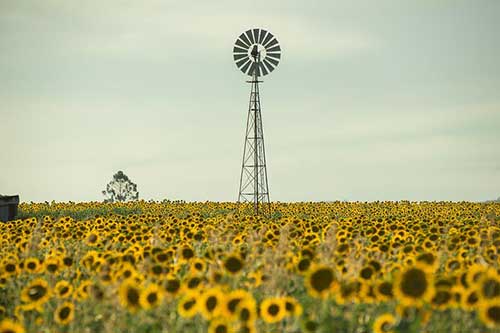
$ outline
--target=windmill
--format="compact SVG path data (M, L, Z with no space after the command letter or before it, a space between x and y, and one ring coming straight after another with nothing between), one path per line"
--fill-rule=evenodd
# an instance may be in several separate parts
M272 72L277 66L281 57L281 49L277 40L273 34L263 29L249 29L238 37L233 48L233 56L237 67L245 74L251 76L251 80L246 82L251 84L251 88L245 136L245 140L240 180L238 202L244 202L253 203L255 215L259 214L259 205L267 204L268 210L270 202L265 153L259 89L259 77L264 76Z

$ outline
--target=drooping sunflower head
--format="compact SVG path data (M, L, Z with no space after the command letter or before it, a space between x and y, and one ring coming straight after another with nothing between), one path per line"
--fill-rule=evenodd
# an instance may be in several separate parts
M222 309L225 302L225 297L221 290L217 288L211 288L204 292L201 296L199 306L199 310L202 315L205 319L209 320L216 317L220 314Z
M485 272L477 282L476 286L479 291L479 295L482 299L491 300L500 297L500 276L494 269L490 269L486 272Z
M303 310L303 309L301 305L298 300L293 297L289 296L284 298L286 314L289 316L298 317L302 314Z
M140 299L141 291L140 287L136 284L134 280L127 280L123 282L119 288L119 296L121 305L126 308L133 313L140 309L141 307Z
M25 333L25 329L24 328L21 324L6 318L1 321L0 322L0 333Z
M54 313L54 318L55 322L62 325L66 325L73 321L74 317L74 304L70 302L65 302L58 306Z
M373 324L373 332L376 333L391 333L395 332L393 329L396 323L396 319L393 314L388 313L384 313L376 318Z
M479 316L481 320L484 324L490 328L496 329L500 329L500 299L498 298L494 300L489 300L482 303L479 308Z
M234 332L234 331L231 324L227 319L222 317L218 317L210 321L210 323L208 329L208 333L230 333Z
M27 306L31 308L35 308L45 303L51 296L51 291L48 284L46 280L39 278L34 280L23 289L21 293L21 299Z
M191 318L197 314L199 305L198 302L198 298L201 296L196 292L190 291L192 292L187 292L179 301L177 307L177 311L181 317L186 318Z
M245 290L241 289L237 289L232 291L226 295L222 313L232 318L236 317L238 305L246 300L252 299L252 295Z

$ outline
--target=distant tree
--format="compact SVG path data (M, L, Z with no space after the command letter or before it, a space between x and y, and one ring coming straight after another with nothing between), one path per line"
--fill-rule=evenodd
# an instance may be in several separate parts
M139 197L139 193L137 190L137 185L130 180L122 171L118 171L117 173L113 175L113 180L106 186L106 190L103 190L102 193L106 197L104 202L123 202L131 200L137 200Z

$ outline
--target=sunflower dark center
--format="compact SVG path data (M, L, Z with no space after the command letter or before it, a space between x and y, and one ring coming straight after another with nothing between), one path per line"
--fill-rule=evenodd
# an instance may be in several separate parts
M127 298L128 302L132 305L137 305L139 300L139 293L137 289L133 288L129 288L127 291Z
M448 301L450 301L452 297L451 293L445 290L438 290L432 300L432 304L433 303L437 305L442 305L448 303Z
M188 248L184 248L182 251L182 255L185 259L189 259L193 257L194 255L194 253L192 249Z
M215 296L211 296L207 298L206 303L206 307L208 311L212 312L215 308L217 305L217 298Z
M483 283L482 287L482 291L484 296L489 299L494 298L500 295L500 284L497 280L493 279L488 279Z
M360 275L363 279L369 280L372 277L373 273L373 269L370 267L366 267L361 270Z
M197 287L200 284L201 280L197 277L193 277L195 278L190 279L188 283L188 288L192 289Z
M311 275L311 285L313 289L319 292L326 290L330 287L332 283L334 278L332 270L327 268L323 268L315 272Z
M54 272L56 271L58 267L57 264L51 264L47 265L47 270L50 272Z
M27 269L34 270L36 268L36 264L33 262L29 262L27 266L29 268Z
M71 311L70 307L66 306L65 306L60 310L58 315L61 320L64 320L68 318L71 312Z
M147 300L149 304L155 304L158 299L158 295L154 292L150 293L149 293L147 297Z
M268 308L267 312L271 315L274 316L275 316L279 313L280 307L276 304L271 304Z
M381 294L385 296L393 296L392 288L392 284L388 282L384 282L380 284L379 289L378 289Z
M477 292L472 292L467 298L467 302L469 305L473 305L477 303L479 299L476 293Z
M191 300L189 301L188 301L183 304L183 308L186 310L190 310L196 303L196 301L195 300Z
M228 332L227 327L227 326L223 324L219 324L215 329L215 333L226 333Z
M165 289L166 289L167 292L174 293L179 290L180 286L180 282L178 280L174 279L170 280L167 280Z
M230 311L230 312L234 313L236 310L237 305L240 303L241 299L239 298L233 298L235 299L231 299L228 303L228 308Z
M240 320L245 322L249 320L250 316L250 312L247 308L243 308L240 313Z
M243 266L241 260L235 257L230 257L225 261L224 265L227 270L232 273L235 273L241 270Z
M407 296L414 298L419 298L423 296L427 289L428 285L425 273L421 270L417 268L412 268L403 274L401 285L401 289L403 293Z
M301 272L305 271L309 268L310 264L310 260L306 258L299 260L298 267L299 271L301 271Z
M44 287L40 285L34 285L36 286L32 286L29 290L29 297L32 301L36 301L39 300L44 297L47 293L47 289Z
M492 320L496 323L500 323L500 306L492 306L487 309L487 314L488 318Z

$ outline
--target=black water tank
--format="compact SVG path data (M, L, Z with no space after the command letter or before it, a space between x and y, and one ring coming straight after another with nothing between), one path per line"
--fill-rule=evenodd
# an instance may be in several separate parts
M15 218L17 214L19 201L19 197L18 195L10 196L4 196L0 195L0 221L7 221L15 219Z

